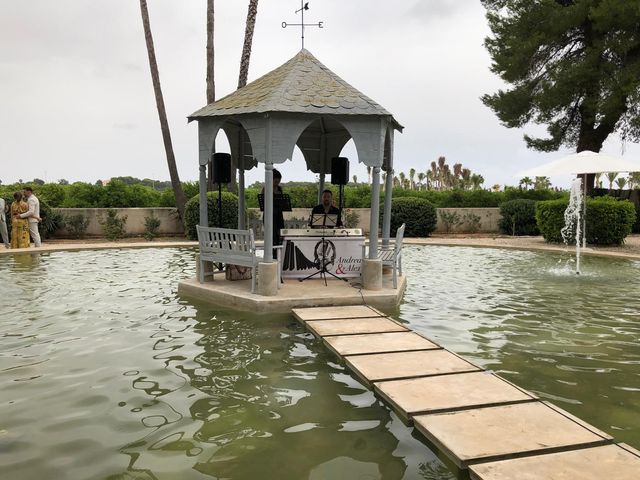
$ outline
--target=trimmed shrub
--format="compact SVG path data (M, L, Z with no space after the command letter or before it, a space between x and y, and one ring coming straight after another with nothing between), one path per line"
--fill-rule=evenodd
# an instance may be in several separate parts
M161 224L161 220L153 215L153 213L149 216L145 216L144 219L145 230L144 237L146 240L151 241L157 236L157 232Z
M398 228L404 223L406 224L405 233L405 237L427 237L435 230L437 222L437 216L435 207L429 201L419 198L406 197L393 199L391 211L391 235L395 235Z
M456 227L462 223L459 213L452 211L439 210L438 213L443 224L445 228L445 233L451 233Z
M100 221L105 236L108 240L113 241L117 240L125 236L125 226L128 216L125 215L121 217L117 215L117 210L113 209L108 209L104 220Z
M505 202L500 207L500 212L502 217L499 223L500 231L503 233L514 236L533 235L538 235L539 232L536 221L536 203L534 200L520 199Z
M465 230L469 233L476 233L480 230L481 226L481 217L471 212L469 212L462 216L462 223L466 225Z
M81 214L73 214L64 216L64 222L66 229L73 238L79 239L84 238L89 224L89 219Z
M610 197L601 197L587 199L586 230L586 239L588 243L600 245L619 245L623 243L625 238L629 234L636 219L636 212L632 203L625 200L619 201ZM560 232L564 225L564 213L568 205L568 201L561 200L538 202L536 208L536 218L538 227L547 242L564 242Z
M235 194L228 192L222 192L221 201L222 199L222 228L227 228L236 229L238 224L238 198ZM199 196L195 196L187 202L185 209L184 222L186 235L191 240L197 239L196 225L199 225ZM207 192L208 219L208 226L218 226L218 192Z

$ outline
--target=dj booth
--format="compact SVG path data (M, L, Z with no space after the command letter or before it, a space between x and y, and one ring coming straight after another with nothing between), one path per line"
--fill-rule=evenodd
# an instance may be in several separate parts
M283 242L283 253L282 278L299 278L300 279L311 276L325 265L327 272L340 278L359 277L361 270L362 245L366 242L361 229L329 228L310 228L308 229L281 229L281 235Z

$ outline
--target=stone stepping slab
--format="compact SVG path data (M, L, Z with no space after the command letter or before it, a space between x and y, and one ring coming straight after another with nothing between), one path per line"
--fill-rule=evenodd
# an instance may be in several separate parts
M382 317L386 316L382 312L372 307L364 305L354 305L356 306L328 307L298 308L292 310L294 317L302 323L312 320L349 319L381 316Z
M341 335L348 335L374 333L395 332L404 332L409 330L407 328L392 320L384 317L375 317L371 318L361 318L355 319L307 321L305 324L308 330L318 337Z
M509 480L513 479L524 480L599 480L607 479L624 480L638 480L640 476L640 452L625 445L608 445L597 447L565 452L479 464L470 467L470 475L472 480Z
M448 456L460 468L465 468L474 463L506 459L520 456L537 455L600 445L611 442L612 437L580 421L558 408L543 402L531 402L511 405L482 408L445 413L422 415L413 417L416 428L431 442ZM521 476L511 477L521 480Z
M427 376L451 374L464 372L479 371L480 368L452 353L442 349L437 350L430 350L349 356L345 358L345 363L364 384L370 387L375 382Z
M391 406L405 423L410 424L414 415L429 413L452 411L473 408L535 401L536 397L505 380L495 375L482 371L477 372L389 381L375 383L374 388L376 393Z
M398 332L354 335L338 336L328 336L323 339L328 349L338 356L343 356L378 353L385 353L405 351L435 349L441 348L440 346L420 335L416 333L415 332Z

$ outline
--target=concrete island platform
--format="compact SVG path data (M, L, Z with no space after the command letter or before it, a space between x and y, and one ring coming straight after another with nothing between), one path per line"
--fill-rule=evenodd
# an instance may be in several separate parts
M263 296L251 293L251 280L228 281L221 276L201 284L196 278L188 279L178 283L178 295L229 308L260 313L290 313L293 308L352 305L365 303L386 310L395 309L399 304L405 291L407 282L405 276L398 276L397 290L393 288L391 275L385 273L381 290L364 290L356 277L347 282L327 278L327 286L321 279L311 279L301 282L296 279L284 279L276 296Z

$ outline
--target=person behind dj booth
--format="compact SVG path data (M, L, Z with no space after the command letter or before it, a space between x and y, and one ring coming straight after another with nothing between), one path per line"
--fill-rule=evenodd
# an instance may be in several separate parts
M285 229L284 217L282 207L274 201L273 210L273 233L272 231L273 245L276 246L282 244L282 239L280 233L281 229ZM283 190L280 184L282 179L282 175L275 167L273 170L273 195L283 195ZM264 195L264 186L261 192ZM275 249L274 251L274 259L275 257ZM263 220L264 222L264 215Z
M311 216L318 215L329 214L333 214L337 215L337 220L336 227L342 227L341 213L340 209L333 205L333 195L331 190L326 189L322 193L322 203L316 206L312 209ZM311 226L311 219L310 217L309 225Z

